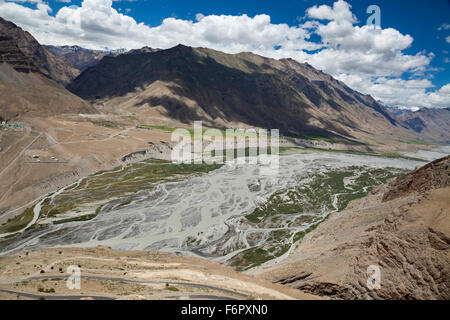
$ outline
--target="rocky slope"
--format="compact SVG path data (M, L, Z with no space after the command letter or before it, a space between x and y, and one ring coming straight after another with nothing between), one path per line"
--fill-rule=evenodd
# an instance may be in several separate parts
M122 50L107 51L105 50L95 50L83 48L79 46L60 46L44 45L45 48L56 55L63 58L76 68L81 71L83 71L87 68L95 65L105 56L116 56L122 53Z
M88 103L68 91L60 84L53 80L68 81L70 77L68 73L72 68L66 69L65 64L52 54L48 54L31 35L23 31L15 25L0 18L0 118L4 120L16 119L26 116L49 116L64 113L89 113L94 111Z
M30 57L26 56L19 48L13 38L9 34L0 33L0 63L7 63L11 65L14 69L20 72L28 73L33 72L40 72L36 66Z
M276 60L262 57L251 53L243 53L232 55L204 48L193 48L179 45L171 49L122 55L115 57L106 57L94 67L88 68L68 86L69 90L86 99L102 101L113 99L118 107L122 105L135 109L156 108L165 116L187 123L200 118L210 125L225 127L231 123L243 123L253 126L281 129L282 133L303 136L316 136L336 138L355 143L355 141L373 141L376 136L408 136L414 133L394 118L379 104L369 96L363 95L349 88L344 84L306 64L302 64L290 59Z
M42 74L54 80L63 84L67 84L69 82L79 74L79 70L74 67L69 63L46 49L37 42L31 34L23 30L12 22L7 21L0 17L0 36L11 38L23 54L27 57L32 60L34 64Z
M407 124L407 125L427 139L441 143L450 143L450 108L434 109L423 108L415 112L409 112L401 114L399 118Z
M346 210L332 216L314 231L305 237L295 252L285 261L278 265L254 272L259 276L272 281L322 296L340 299L450 299L450 188L448 184L450 157L446 157L425 166L404 177L397 178L393 183L378 188L365 198L352 202ZM380 289L371 289L367 286L368 268L371 264L380 267L381 276Z
M416 192L422 194L431 189L444 188L448 187L450 184L450 157L436 160L404 176L398 178L388 185L388 189L384 194L382 200L383 202L406 196L412 192Z
M66 90L63 86L47 78L39 72L28 72L36 70L33 64L28 65L28 60L23 60L18 64L0 63L0 118L8 121L11 120L23 119L25 117L42 117L55 115L63 113L91 113L95 111L87 102Z
M127 49L105 50L96 50L84 48L76 45L70 46L66 45L62 46L45 45L43 46L51 52L67 61L81 72L88 68L96 65L106 56L116 57L121 54L129 54L133 55L136 54L154 52L159 51L159 49L155 49L148 47L144 47L140 49L126 50Z

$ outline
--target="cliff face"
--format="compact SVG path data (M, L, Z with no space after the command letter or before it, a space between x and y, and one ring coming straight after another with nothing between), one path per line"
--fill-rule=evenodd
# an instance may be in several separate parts
M290 257L278 265L255 272L261 277L296 288L300 290L336 299L450 299L450 188L448 184L448 170L449 156L429 164L403 177L399 178L388 186L381 186L365 198L352 202L347 209L332 216L306 237ZM368 276L367 269L372 265L379 267L381 277L380 288L371 289L367 284Z
M12 65L14 69L18 71L27 73L32 72L39 72L38 68L35 65L31 58L27 57L19 48L11 36L4 34L0 33L0 63L8 63Z
M54 80L63 84L67 84L79 74L79 70L74 67L69 63L46 49L37 42L31 34L23 30L13 23L5 20L0 17L0 35L3 39L6 37L6 41L10 43L3 44L4 49L12 50L11 55L16 49L10 46L12 41L27 59L32 61L35 67L44 75ZM1 54L5 57L5 51Z
M12 23L0 18L0 118L6 120L16 119L26 116L49 116L64 113L88 113L95 112L91 106L80 98L66 90L62 85L72 79L79 72L61 59L46 50L29 34Z
M450 181L450 157L440 159L436 160L404 176L396 178L389 186L389 190L383 195L383 201L387 201L408 195L409 193L416 192L422 193L432 189L449 187Z

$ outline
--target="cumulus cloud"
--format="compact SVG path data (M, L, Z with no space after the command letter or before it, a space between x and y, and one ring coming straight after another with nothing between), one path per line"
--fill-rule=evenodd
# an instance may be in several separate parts
M308 31L299 27L291 27L286 24L271 24L270 16L262 14L251 17L244 14L239 16L221 15L212 15L206 16L198 14L195 21L178 19L171 17L164 19L159 26L151 27L142 23L138 23L131 17L121 13L112 7L112 0L85 0L78 6L63 7L54 16L50 16L50 7L46 4L40 2L34 10L16 3L0 1L0 14L6 19L13 21L31 33L42 43L55 44L76 44L98 49L103 47L135 49L147 45L160 48L167 48L182 43L187 45L210 47L228 52L252 51L267 52L277 46L286 48L294 53L298 50L305 49L313 50L319 48L317 44L307 41L309 35Z
M339 75L338 79L344 82L354 89L363 92L370 92L370 94L386 104L393 106L408 108L427 107L427 108L446 107L450 107L450 83L433 92L427 91L435 87L429 79L414 79L406 80L399 78L379 77L368 81L363 77L347 74L344 75Z
M350 10L351 6L347 2L343 1L338 1L333 4L333 7L325 5L318 6L316 5L306 10L307 16L311 18L326 20L332 20L341 22L345 22L356 23L357 21L356 17L352 13Z
M93 49L112 48L123 48L132 49L147 46L165 49L181 43L186 45L208 47L230 53L248 51L274 58L293 58L301 62L306 62L336 77L355 89L371 95L390 105L422 106L437 107L450 105L446 87L430 92L430 89L435 89L429 80L415 80L424 76L430 69L429 65L434 56L432 53L420 52L413 55L404 54L404 50L411 46L413 38L392 28L381 28L373 26L357 26L358 18L352 13L350 4L342 0L336 1L332 6L322 5L309 8L300 24L296 26L272 23L269 15L262 14L251 17L244 15L205 15L198 13L194 20L185 20L172 17L164 19L160 25L152 26L137 22L131 17L112 8L113 0L83 0L80 6L64 6L57 13L52 13L50 6L41 0L21 0L35 3L35 8L27 7L15 2L0 0L0 16L12 21L31 33L42 43L57 45L71 45L76 44ZM406 73L412 74L413 79L405 80L400 77ZM310 40L313 34L322 39L318 42ZM445 24L439 28L447 30Z
M344 1L338 0L332 7L325 5L313 7L307 10L307 18L327 21L307 21L304 26L312 28L314 32L321 37L324 49L306 57L306 61L312 65L331 74L351 87L361 92L370 94L383 103L394 106L419 107L443 107L450 106L450 98L444 89L429 92L435 87L429 79L418 80L417 78L422 77L430 70L429 64L434 57L434 53L419 52L414 55L407 55L403 51L411 46L413 39L410 35L405 35L392 28L381 29L374 26L355 26L356 19L351 12L351 6ZM405 80L400 77L406 73L413 74L411 79ZM448 25L443 25L444 30Z

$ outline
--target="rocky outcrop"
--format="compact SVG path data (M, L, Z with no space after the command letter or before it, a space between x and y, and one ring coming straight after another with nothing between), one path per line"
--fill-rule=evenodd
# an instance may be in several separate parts
M149 147L145 150L133 152L122 157L120 160L121 163L124 164L151 159L155 159L170 160L171 158L171 153L174 145L163 141L160 141L160 143L156 144L152 142L149 142Z
M22 53L27 59L32 61L35 67L43 74L49 78L63 84L67 84L79 74L79 70L75 68L68 62L49 51L39 44L33 36L16 25L14 23L7 21L0 17L0 36L7 37ZM11 54L17 54L15 53L16 48L10 47L12 49Z
M45 49L28 33L12 23L0 18L0 118L8 121L26 116L30 117L39 116L50 116L63 113L91 113L96 112L89 104L65 89L62 84L66 83L72 79L78 72L66 62Z
M381 186L365 198L352 202L346 210L333 215L305 237L299 247L282 263L254 272L260 277L313 294L334 299L450 299L450 188L448 184L448 156L426 165L405 176L399 178L388 186ZM369 266L379 267L380 273L380 286L375 288L369 285Z
M388 191L383 196L382 201L387 201L404 196L410 193L415 192L422 193L432 189L448 187L450 183L450 155L441 159L436 160L404 176L399 177L389 184Z
M27 73L32 72L39 72L39 69L35 65L31 59L25 55L23 53L18 47L12 37L4 33L0 33L0 63L7 63L13 66L14 69L18 71Z

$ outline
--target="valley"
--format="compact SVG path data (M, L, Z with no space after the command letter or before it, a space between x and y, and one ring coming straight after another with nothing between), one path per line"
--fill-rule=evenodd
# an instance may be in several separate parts
M414 112L391 108L313 66L290 58L271 59L251 52L227 53L204 47L193 47L181 44L161 50L145 46L139 49L95 50L73 45L41 45L32 35L15 24L0 17L0 299L360 299L449 299L449 198L450 108L423 108ZM185 129L183 137L193 138L188 146L210 147L213 141L194 135L193 121L203 121L202 135L210 128L223 135L227 129L266 129L270 134L267 140L276 147L266 154L261 148L249 160L250 144L261 136L236 133L235 138L244 137L244 146L219 150L234 155L224 163L176 163L172 153L180 140L172 138L177 129ZM364 283L368 265L379 265L387 275L382 289L370 291ZM74 292L65 287L69 266L75 265L82 269L83 290ZM216 151L192 150L190 158L216 156ZM276 168L261 164L267 159L279 156Z
M330 155L326 153L302 152L281 156L279 175L273 176L260 176L258 165L227 163L221 167L217 165L175 165L163 160L138 162L88 176L44 198L35 206L24 211L25 217L32 211L37 219L34 225L22 232L2 234L8 237L1 250L2 254L46 247L94 247L99 245L124 250L158 250L218 260L242 271L274 259L281 260L303 236L332 213L344 209L349 201L362 197L374 187L422 163L417 161L342 154Z

